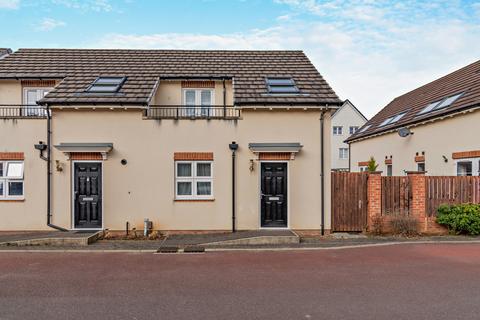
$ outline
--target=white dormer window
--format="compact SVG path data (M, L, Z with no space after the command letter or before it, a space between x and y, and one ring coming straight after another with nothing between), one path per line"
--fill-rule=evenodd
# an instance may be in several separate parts
M214 104L214 89L185 89L183 93L183 102L187 116L212 116L212 107Z

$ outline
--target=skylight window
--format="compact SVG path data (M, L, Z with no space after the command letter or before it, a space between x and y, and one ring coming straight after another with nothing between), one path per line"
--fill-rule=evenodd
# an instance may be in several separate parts
M424 114L433 111L448 107L452 104L459 98L463 95L463 92L452 96L450 96L442 100L439 100L431 103L421 111L420 110L419 114Z
M285 93L289 94L294 93L298 93L299 91L298 87L295 84L294 80L290 78L267 78L266 81L267 88L269 93Z
M369 129L371 126L372 125L368 125L366 126L365 126L357 132L362 133Z
M385 120L379 125L380 127L383 126L389 125L398 122L404 115L405 117L406 112L404 112L388 118Z
M127 77L99 77L87 88L86 92L97 93L113 93L118 92L125 81Z

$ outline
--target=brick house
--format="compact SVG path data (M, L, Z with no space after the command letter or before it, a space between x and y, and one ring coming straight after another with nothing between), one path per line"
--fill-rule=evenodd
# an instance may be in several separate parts
M0 142L0 230L38 230L50 228L124 230L127 223L140 229L146 217L156 230L215 230L277 228L326 231L330 229L330 175L330 121L331 115L342 103L302 51L218 51L21 49L13 53L7 50L0 63L0 136L4 137Z

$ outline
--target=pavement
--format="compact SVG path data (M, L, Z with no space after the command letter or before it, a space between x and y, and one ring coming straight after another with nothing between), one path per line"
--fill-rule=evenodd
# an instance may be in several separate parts
M107 253L79 253L0 252L0 319L152 319L325 319L476 319L480 313L480 276L480 244L465 242L454 244L440 243L348 248L327 250L212 252L200 254L164 254L111 252Z

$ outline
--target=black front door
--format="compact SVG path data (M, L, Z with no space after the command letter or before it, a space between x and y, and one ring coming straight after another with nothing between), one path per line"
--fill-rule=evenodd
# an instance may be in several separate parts
M100 162L78 162L74 164L74 228L102 228L102 166Z
M288 227L287 218L287 163L261 163L261 227Z

